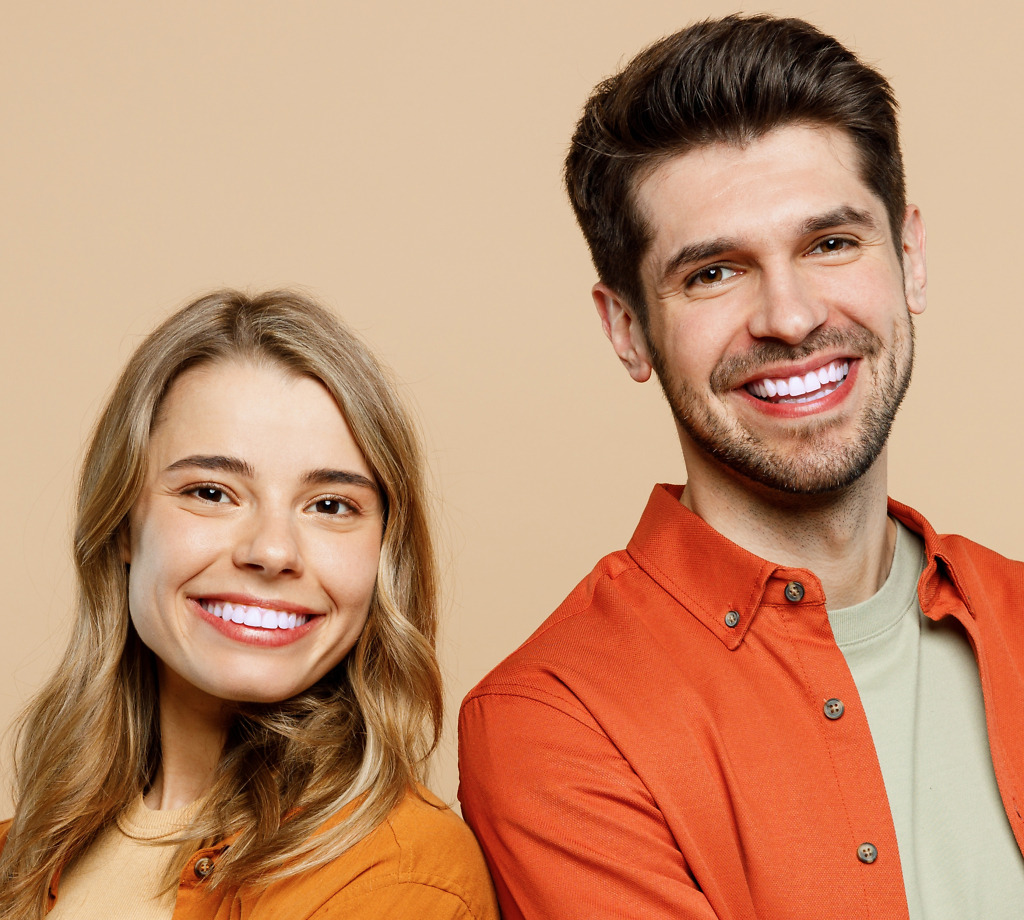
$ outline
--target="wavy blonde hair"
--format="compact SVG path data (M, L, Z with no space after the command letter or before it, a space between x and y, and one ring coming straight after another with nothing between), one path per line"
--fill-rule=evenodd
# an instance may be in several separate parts
M150 334L129 360L95 428L81 474L73 543L78 585L77 618L61 665L20 719L16 747L16 811L0 861L0 915L42 918L52 877L148 786L160 759L154 655L142 644L129 619L126 570L120 553L128 516L146 476L150 433L168 386L189 367L230 359L269 362L320 381L335 398L382 492L386 521L375 590L365 628L346 659L306 691L281 703L239 705L206 806L183 834L168 872L169 886L196 850L238 833L231 847L218 859L209 884L237 884L260 877L264 881L302 872L330 861L376 827L420 778L441 731L442 693L434 646L437 610L436 569L428 527L419 441L390 380L364 345L333 316L304 295L276 290L253 297L226 289L191 302ZM354 802L344 821L313 837L323 821Z

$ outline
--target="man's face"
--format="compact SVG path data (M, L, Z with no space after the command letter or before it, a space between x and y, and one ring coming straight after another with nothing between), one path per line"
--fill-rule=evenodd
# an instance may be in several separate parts
M656 372L676 419L691 481L704 470L725 470L779 491L809 494L841 490L859 478L877 459L910 379L913 344L910 314L924 309L924 232L917 209L909 208L902 241L894 247L884 205L859 177L856 149L845 132L825 127L787 126L743 147L719 144L696 149L660 165L637 189L637 203L652 227L653 241L640 269L650 316L646 335L630 310L601 284L595 288L595 299L619 357L638 381Z

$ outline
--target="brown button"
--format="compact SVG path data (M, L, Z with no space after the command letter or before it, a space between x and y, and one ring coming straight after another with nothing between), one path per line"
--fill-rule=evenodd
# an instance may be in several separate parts
M214 862L210 857L199 857L194 866L194 872L197 878L204 879L210 875L214 868Z
M726 625L731 628L733 628L737 626L740 620L740 616L738 612L734 610L729 610L724 619Z
M803 599L805 592L803 585L799 582L795 581L791 581L786 586L784 592L786 599L792 603L796 603Z
M871 864L876 860L878 855L876 847L872 843L865 842L860 845L857 850L857 858L862 862L866 864Z
M826 701L824 705L824 713L829 720L838 720L844 713L844 705L842 701L837 698L833 698Z

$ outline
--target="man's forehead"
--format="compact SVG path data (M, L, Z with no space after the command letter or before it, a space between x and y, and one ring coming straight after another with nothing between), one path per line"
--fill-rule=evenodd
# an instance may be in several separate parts
M861 156L853 136L844 129L824 124L795 122L786 124L757 135L729 140L716 140L653 160L646 168L638 171L634 180L633 195L639 206L656 197L666 184L682 174L691 173L695 175L732 171L758 175L775 167L774 155L781 147L789 157L812 158L801 154L815 154L824 149L829 151L833 159L843 164L853 179L860 182L870 192L861 175Z
M814 125L789 125L742 144L719 142L698 147L664 160L639 181L636 190L636 205L647 225L651 239L647 255L659 262L672 257L678 247L716 238L754 239L761 235L803 232L804 225L811 219L845 207L872 216L879 223L884 223L885 205L862 179L858 150L849 134L839 129Z

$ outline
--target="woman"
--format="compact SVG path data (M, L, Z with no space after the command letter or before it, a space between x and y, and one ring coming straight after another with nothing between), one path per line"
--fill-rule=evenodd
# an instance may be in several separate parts
M64 661L22 718L17 744L17 805L0 857L0 917L221 917L498 917L486 869L469 829L416 782L439 736L443 700L435 654L435 569L427 526L418 445L393 388L365 347L325 311L304 297L282 290L252 297L225 290L194 301L150 334L130 360L94 432L81 477L74 545L79 588L78 615Z

